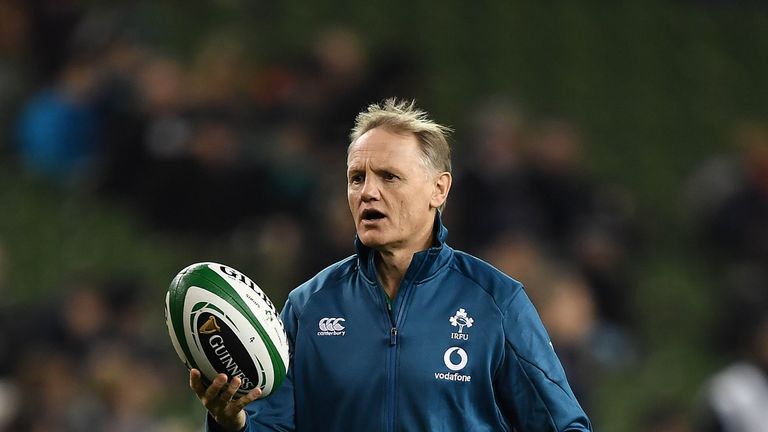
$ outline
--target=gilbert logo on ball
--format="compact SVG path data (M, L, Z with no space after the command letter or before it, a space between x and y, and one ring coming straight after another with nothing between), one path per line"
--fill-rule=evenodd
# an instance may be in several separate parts
M288 344L282 322L272 302L250 278L226 265L206 262L191 265L179 272L171 283L166 297L165 308L166 323L173 346L179 357L188 368L198 368L208 385L218 373L226 373L230 379L236 376L242 380L237 397L259 386L265 396L275 391L284 380L289 363Z

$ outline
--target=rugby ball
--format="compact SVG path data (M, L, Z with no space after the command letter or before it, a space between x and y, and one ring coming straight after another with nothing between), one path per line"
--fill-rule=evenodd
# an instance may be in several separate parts
M165 316L169 334L174 348L180 359L189 368L199 369L207 387L218 373L224 373L231 379L236 376L241 378L241 385L235 397L245 394L258 386L266 397L280 386L285 377L289 362L288 342L282 322L272 302L252 280L240 272L225 265L209 262L190 265L178 273L171 282L165 301Z

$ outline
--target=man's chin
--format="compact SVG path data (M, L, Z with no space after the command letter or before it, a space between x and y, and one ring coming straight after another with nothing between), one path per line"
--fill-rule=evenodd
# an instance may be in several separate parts
M369 248L376 249L380 248L386 244L378 235L373 235L369 232L365 233L358 233L358 238L362 244Z

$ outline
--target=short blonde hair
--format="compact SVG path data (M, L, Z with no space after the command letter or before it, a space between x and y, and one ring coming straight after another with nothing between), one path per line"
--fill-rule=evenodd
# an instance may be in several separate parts
M400 100L396 98L390 98L379 104L372 104L357 115L354 126L350 134L350 144L347 151L363 134L377 127L382 127L394 133L411 133L415 135L423 153L422 161L426 167L438 173L443 172L451 172L451 151L448 138L452 130L448 127L438 124L429 118L426 112L417 108L414 100Z

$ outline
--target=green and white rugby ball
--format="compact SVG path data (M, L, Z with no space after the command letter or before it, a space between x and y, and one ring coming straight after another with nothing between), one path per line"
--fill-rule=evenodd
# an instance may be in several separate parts
M208 386L218 373L225 373L230 379L236 376L241 378L241 385L235 397L245 394L258 386L266 397L280 386L285 377L289 362L289 352L287 339L283 324L273 304L261 289L247 276L228 266L210 262L191 264L178 273L172 281L166 296L165 309L166 322L173 347L186 367L199 369Z

